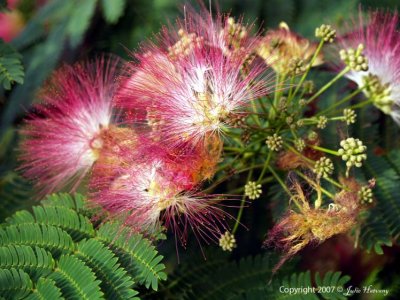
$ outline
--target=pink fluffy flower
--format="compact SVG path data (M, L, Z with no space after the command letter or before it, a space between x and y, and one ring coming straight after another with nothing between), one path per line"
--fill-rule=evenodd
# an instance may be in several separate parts
M98 204L111 214L111 217L123 218L126 224L135 230L149 233L153 233L160 229L161 224L172 230L179 241L185 246L188 231L192 230L197 238L207 241L217 241L221 234L221 229L226 227L224 220L226 213L215 204L215 198L192 191L187 191L186 187L192 183L191 175L184 172L182 168L169 161L155 160L133 164L118 168L118 172L111 181L106 179L109 188L105 188L101 177L93 177L91 182L93 203Z
M241 42L228 44L226 35L223 31L225 25L220 17L214 22L210 15L201 19L199 15L188 15L185 20L179 24L186 27L180 29L177 33L171 30L165 30L161 37L160 46L150 45L145 55L136 55L138 63L132 63L130 70L117 96L116 105L129 111L136 121L147 121L149 126L156 129L168 147L180 147L188 142L195 144L203 141L207 134L214 132L219 133L233 115L245 110L250 101L268 93L270 89L269 83L266 79L267 67L262 61L249 60L249 56L252 50L250 42ZM241 55L234 55L235 44L240 51ZM232 33L234 38L241 33Z
M35 180L38 187L45 192L51 192L72 184L72 188L76 187L97 159L104 144L103 136L110 130L114 130L111 101L117 85L115 81L119 61L102 58L94 62L63 67L55 73L40 94L42 102L34 107L35 111L28 119L24 128L21 132L24 137L21 147L24 175Z
M339 38L339 43L342 49L346 49L351 48L356 49L361 43L364 47L363 53L368 60L368 71L349 71L346 76L360 87L364 87L363 93L374 103L374 105L385 113L391 115L396 122L400 123L400 40L400 34L398 30L399 20L397 12L395 13L376 11L378 12L370 12L366 21L360 14L358 22L353 22L352 27L357 29Z
M25 21L21 12L15 8L17 7L18 1L7 1L7 8L11 10L9 11L0 12L0 38L6 42L10 42L14 37L18 36L23 29L25 25Z

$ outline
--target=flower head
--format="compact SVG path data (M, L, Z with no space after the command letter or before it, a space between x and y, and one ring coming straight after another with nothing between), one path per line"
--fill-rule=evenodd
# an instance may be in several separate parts
M65 66L54 73L51 79L40 94L42 102L35 107L35 111L26 122L25 126L21 133L24 137L21 147L24 174L28 177L36 180L37 186L46 192L57 190L71 183L75 185L85 176L99 156L107 141L111 141L109 131L117 131L113 123L111 101L116 87L115 80L117 70L118 60L113 61L102 58L92 63L80 64L72 66Z
M346 171L346 176L348 176L350 168L354 166L358 168L362 166L362 162L366 160L367 156L366 152L367 148L359 139L352 138L348 138L341 141L340 144L341 148L338 151L338 153L346 163L347 170Z
M237 246L236 241L236 240L233 234L228 231L227 231L220 237L219 242L219 244L223 251L226 251L231 252Z
M257 182L252 181L248 181L245 186L245 197L246 195L249 199L254 200L260 198L260 197L262 193L261 184L257 184Z
M295 182L294 191L291 201L295 203L298 210L291 210L272 228L264 245L268 246L272 245L282 250L284 254L281 260L274 269L275 271L288 259L304 248L307 245L311 243L321 243L331 237L338 234L347 232L357 223L357 219L361 210L361 205L358 199L358 190L349 189L337 193L334 198L334 202L325 207L312 207L309 203L306 195L299 183ZM315 186L317 193L320 186Z
M356 29L340 38L339 41L343 54L350 49L356 49L360 44L363 45L363 54L368 62L368 70L352 70L346 74L346 77L355 82L360 87L364 87L363 93L371 99L375 106L382 110L385 113L391 115L396 122L400 123L400 111L398 108L400 105L400 74L398 71L400 67L400 34L397 29L398 27L398 13L392 13L376 12L370 12L367 20L364 20L360 13L359 22L354 22L351 26Z
M220 16L214 21L209 14L202 19L197 15L193 15L189 13L178 31L179 35L171 29L164 31L158 46L150 44L146 55L135 55L140 63L131 65L131 69L117 97L117 105L135 115L137 120L148 121L151 117L151 124L157 124L156 133L166 144L169 148L178 147L188 143L195 144L202 142L207 135L214 132L220 132L223 127L228 125L229 118L245 108L251 100L266 94L269 90L268 82L262 79L267 68L261 61L253 62L247 71L242 68L248 63L246 55L228 55L226 50L227 42L223 33L225 27ZM245 43L241 45L241 51L250 53L252 48ZM233 26L232 21L226 21L226 26ZM231 32L230 37L234 36L243 34ZM235 29L228 29L239 32L237 23Z
M257 54L265 60L277 73L286 74L293 71L293 61L297 65L300 60L302 63L300 70L309 64L312 57L317 48L317 45L291 31L286 23L281 23L278 29L268 31L264 37L260 41L256 50ZM320 54L314 62L312 66L316 66L322 64L322 57Z
M135 230L150 233L157 231L162 226L172 230L183 246L185 246L189 228L193 230L196 236L206 241L219 241L221 230L226 228L224 221L226 213L216 205L213 197L200 194L193 187L190 191L186 188L192 184L192 175L183 168L170 161L155 160L144 163L138 163L120 167L112 180L106 179L107 189L101 177L94 178L91 184L92 190L92 202L98 204L115 217L123 218L126 224Z

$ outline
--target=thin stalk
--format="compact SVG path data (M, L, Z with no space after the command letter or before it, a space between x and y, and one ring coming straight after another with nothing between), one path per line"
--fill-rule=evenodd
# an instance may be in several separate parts
M274 178L273 176L269 176L264 178L259 182L258 183L263 185L264 184L270 182L271 182L275 179ZM241 186L241 187L234 189L230 191L231 194L236 195L242 193L244 190L244 186Z
M355 97L355 96L361 92L362 92L363 88L363 87L356 90L352 93L335 103L329 107L327 109L323 110L317 114L315 115L318 116L323 115L329 112L335 108L348 101Z
M272 152L270 151L269 150L267 158L264 164L264 166L260 175L257 181L257 183L260 183L261 179L262 180L269 165L271 157L272 157Z
M327 83L316 93L310 98L307 101L308 104L312 102L314 100L324 92L328 89L337 81L347 73L350 69L349 67L345 67L344 69L331 80Z
M246 195L244 194L243 194L241 202L240 207L238 214L236 218L235 224L232 230L232 235L234 235L237 230L238 226L239 226L241 217L242 217L243 211L245 204ZM253 171L251 168L248 174L246 183L251 179ZM254 165L254 160L253 163Z
M220 184L227 180L227 179L231 177L231 175L229 175L223 177L207 188L202 191L205 193L206 193L212 190ZM249 167L239 170L234 173L235 175L238 174L248 171L252 171L254 169L260 168L264 166L264 164L258 164L256 165L252 165Z
M321 147L313 145L308 145L312 148L316 150L337 156L340 156L338 152L336 151Z
M271 166L268 166L268 168L271 173L278 182L282 187L286 193L290 196L292 196L291 192L290 191L287 187L286 185L275 171Z
M324 40L322 39L319 44L305 72L301 78L293 94L289 100L288 101L289 104L291 101L296 95L299 89L300 89L312 66L320 52L324 43Z
M312 186L315 188L313 189L317 189L317 185L318 184L313 183L310 179L301 172L297 170L296 169L295 173L305 180ZM322 193L323 193L329 197L330 198L334 200L334 195L329 192L320 186L319 185L318 189L320 189Z

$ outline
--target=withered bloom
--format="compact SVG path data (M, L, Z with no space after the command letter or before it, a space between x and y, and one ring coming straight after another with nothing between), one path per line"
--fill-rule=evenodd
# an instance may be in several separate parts
M286 75L292 71L294 63L305 68L311 63L311 60L317 48L317 44L312 42L305 38L291 31L286 23L282 22L277 29L267 31L266 35L259 42L256 49L256 53L262 58L279 74L283 74ZM321 54L316 57L312 65L313 66L317 66L323 63L323 58Z
M281 250L284 254L280 261L274 269L276 271L288 259L293 256L309 244L319 244L335 235L347 232L357 224L358 218L363 207L359 198L358 191L361 187L353 181L346 185L346 190L342 190L334 196L333 202L326 207L321 207L322 197L321 188L318 183L312 182L313 188L317 191L317 196L314 207L311 206L303 189L300 184L296 182L293 189L293 194L290 200L291 204L295 204L296 209L291 209L270 231L267 239L264 244L266 246L273 246Z

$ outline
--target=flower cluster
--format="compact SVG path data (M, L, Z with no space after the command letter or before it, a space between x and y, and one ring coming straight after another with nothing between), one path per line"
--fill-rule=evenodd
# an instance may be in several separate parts
M55 73L40 94L42 102L35 107L35 111L28 119L22 133L26 137L21 146L24 175L35 180L38 188L47 193L67 188L74 189L87 177L89 182L89 198L94 204L99 205L112 217L121 218L134 229L152 234L157 232L163 226L172 229L182 245L186 244L187 231L190 227L200 239L219 241L222 232L226 230L226 213L218 207L218 202L229 197L206 195L201 192L202 184L213 177L222 153L223 142L221 134L231 119L240 119L252 100L265 95L269 92L268 67L262 60L254 61L250 59L254 44L249 35L251 29L231 18L218 16L215 20L206 10L199 14L191 10L183 21L178 21L177 28L164 29L157 43L148 43L140 52L132 54L134 61L125 63L113 58L103 58L91 63L66 66Z
M235 236L248 198L250 204L272 198L260 196L271 192L269 184L279 185L290 197L287 212L272 230L267 244L271 243L286 251L286 257L290 257L312 242L321 242L336 234L347 232L356 225L361 212L373 204L372 185L362 186L349 174L351 167L361 168L367 159L368 136L365 141L344 135L341 127L359 122L365 114L356 115L356 109L371 104L398 120L400 103L399 78L400 36L396 30L397 15L372 14L370 23L356 26L355 32L336 36L336 31L329 25L322 25L315 30L320 43L310 41L291 31L286 23L281 23L278 29L268 30L264 35L252 34L252 27L227 15L212 16L204 7L199 13L187 6L184 20L178 20L176 26L165 27L155 39L144 44L127 63L113 57L103 57L95 61L63 67L55 72L39 94L40 101L34 108L21 132L24 137L21 147L22 171L44 193L65 190L74 190L83 183L88 183L88 197L92 204L102 207L107 219L120 219L134 230L156 236L164 227L173 231L177 240L185 247L189 230L193 231L197 238L218 243L224 251L232 251L236 246ZM310 69L324 63L329 58L322 56L322 46L337 42L336 61L328 62L341 68L329 82L317 89L320 78L308 81ZM359 85L339 99L320 96L344 76ZM222 206L221 201L238 199L242 199L233 230L229 230L231 204ZM341 143L337 138L335 149L325 148L325 135L340 131ZM305 191L296 176L316 192L316 201ZM346 166L346 179L342 179L340 163ZM383 37L381 24L385 25L388 33ZM226 194L218 194L224 187L229 189ZM357 104L360 96L369 98ZM339 130L332 130L336 123Z

